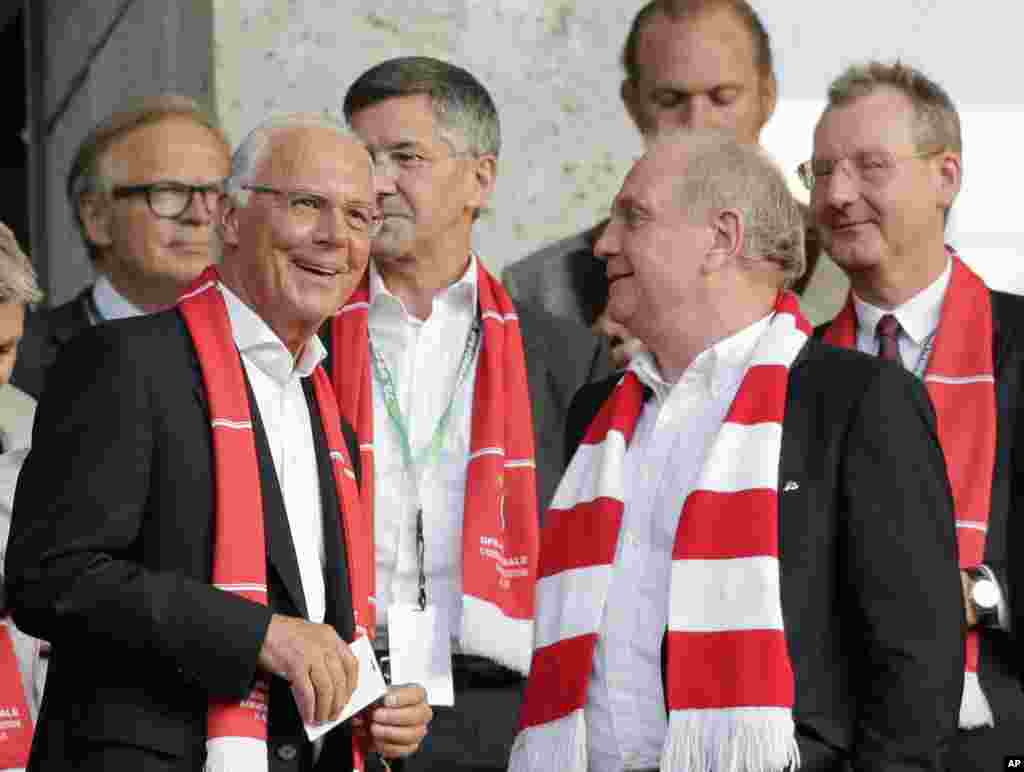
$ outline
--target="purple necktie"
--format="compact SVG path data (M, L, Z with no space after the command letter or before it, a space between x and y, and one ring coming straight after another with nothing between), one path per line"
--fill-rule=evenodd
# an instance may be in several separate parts
M877 322L876 333L879 339L879 358L902 363L898 345L898 338L901 327L896 317L890 314L886 314Z

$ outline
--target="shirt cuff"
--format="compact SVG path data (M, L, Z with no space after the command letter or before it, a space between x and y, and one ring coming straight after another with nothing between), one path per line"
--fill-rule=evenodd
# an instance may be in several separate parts
M998 598L997 605L997 625L995 628L1009 633L1011 629L1011 617L1005 595L999 582L994 572L986 564L980 564L977 568L992 582L996 589Z

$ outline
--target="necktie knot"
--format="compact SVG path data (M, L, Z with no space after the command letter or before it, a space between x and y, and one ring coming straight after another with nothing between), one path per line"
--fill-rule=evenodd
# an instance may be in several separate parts
M902 327L894 315L886 314L877 323L876 332L879 339L879 357L886 360L901 361L898 344L898 337Z

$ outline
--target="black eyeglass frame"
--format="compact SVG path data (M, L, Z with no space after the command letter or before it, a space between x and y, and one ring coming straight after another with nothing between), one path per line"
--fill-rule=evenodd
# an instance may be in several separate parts
M111 192L112 198L119 199L135 196L144 195L150 210L156 217L173 220L180 218L191 206L196 194L199 194L208 214L212 214L220 197L223 193L223 186L220 182L201 185L194 185L177 182L162 181L160 182L134 185L115 186ZM182 205L178 208L167 208L154 203L154 195L173 194L182 196Z

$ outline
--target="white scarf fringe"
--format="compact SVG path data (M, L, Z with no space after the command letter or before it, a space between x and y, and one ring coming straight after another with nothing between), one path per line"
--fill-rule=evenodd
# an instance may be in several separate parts
M269 768L267 741L246 737L217 737L208 739L206 745L207 757L203 772L268 772Z
M494 661L525 676L529 673L533 650L534 624L531 619L515 619L508 616L495 604L467 594L463 596L463 607L461 621L460 645L462 653L485 657Z
M778 772L797 769L800 763L799 749L795 737L795 728L790 709L779 707L691 710L671 711L669 729L660 764L661 772Z
M560 719L528 728L517 735L512 749L508 772L587 772L588 763L587 750L587 736L583 709L577 709Z
M994 727L994 717L987 699L982 689L977 673L966 672L959 715L959 728L967 730L975 729L984 726Z

